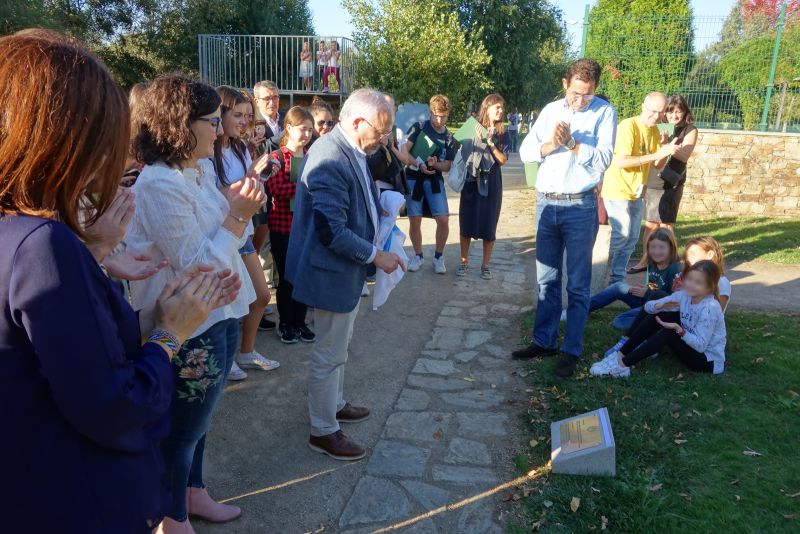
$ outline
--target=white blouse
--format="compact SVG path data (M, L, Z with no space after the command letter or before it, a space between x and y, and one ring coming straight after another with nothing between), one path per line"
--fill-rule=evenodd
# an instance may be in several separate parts
M340 67L339 63L339 59L340 53L337 49L337 51L333 51L329 53L329 67L336 68Z
M213 310L207 319L190 337L195 337L222 320L242 317L248 314L249 304L257 298L251 280L238 252L245 242L247 236L238 237L222 226L229 212L229 203L216 186L217 177L211 160L201 160L198 164L200 172L194 169L177 170L162 163L145 166L132 189L136 196L136 210L125 239L128 251L147 254L155 258L169 258L170 264L148 280L131 282L131 302L135 310L149 313L164 287L176 278L177 274L192 265L200 263L208 264L217 269L229 268L241 278L242 286L237 299L230 305ZM149 324L153 317L139 317L142 324Z
M244 149L244 164L229 146L222 149L222 160L227 180L229 185L242 180L246 175L247 171L252 164L252 159L247 149ZM245 236L250 238L254 233L254 225L251 218L246 225Z

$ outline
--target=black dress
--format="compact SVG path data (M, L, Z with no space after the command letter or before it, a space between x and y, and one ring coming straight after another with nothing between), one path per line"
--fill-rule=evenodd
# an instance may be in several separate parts
M501 166L495 160L491 166L485 179L488 186L485 196L481 195L479 189L479 177L468 176L461 193L459 212L460 233L462 237L492 241L496 240L496 230L499 219L502 203L502 191L503 187ZM494 144L507 156L510 143L509 133L504 133Z

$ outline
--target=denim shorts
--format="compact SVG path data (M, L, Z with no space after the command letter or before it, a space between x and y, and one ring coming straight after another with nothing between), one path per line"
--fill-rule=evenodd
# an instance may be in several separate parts
M423 186L424 200L426 200L433 216L449 215L449 210L446 193L446 188L443 180L440 180L440 192L435 194L432 190L432 184L430 180L425 180ZM408 187L410 192L406 197L406 203L407 215L410 217L421 217L423 214L423 200L416 201L412 199L412 194L417 180L407 179Z
M242 248L238 251L241 256L245 256L256 252L256 250L252 240L252 236L249 236L246 241Z

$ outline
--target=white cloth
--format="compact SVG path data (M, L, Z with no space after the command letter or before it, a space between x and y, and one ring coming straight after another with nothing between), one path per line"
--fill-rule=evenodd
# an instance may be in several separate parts
M242 180L246 175L247 171L253 163L248 149L244 149L244 164L230 147L222 148L222 160L228 185ZM251 218L247 224L244 236L249 237L254 234L254 225Z
M266 122L273 134L273 136L280 136L283 130L280 124L279 117L273 120L270 116L265 116L264 118Z
M339 63L339 57L340 53L337 49L336 51L333 51L329 52L329 59L328 66L333 68L337 68L340 66Z
M408 264L408 258L404 249L404 244L406 236L396 225L396 220L402 207L405 203L405 196L395 191L384 191L380 197L382 209L389 215L383 215L378 233L377 243L381 250L397 254L404 264ZM399 283L405 274L403 270L399 268L389 274L378 268L376 274L376 282L372 291L373 299L373 310L376 310L387 301L390 293Z
M201 170L199 176L195 169L178 170L161 163L145 166L132 189L137 199L136 210L125 239L129 251L148 254L157 259L167 257L170 261L169 265L148 280L131 282L131 302L134 310L143 310L140 320L145 325L152 325L152 308L163 288L187 267L200 263L208 264L217 269L229 268L241 278L242 287L236 300L229 305L212 311L208 318L191 336L196 336L222 320L247 316L249 305L256 297L251 280L238 252L245 242L247 236L237 237L222 226L229 211L228 201L216 187L216 176L211 160L201 160L198 164Z

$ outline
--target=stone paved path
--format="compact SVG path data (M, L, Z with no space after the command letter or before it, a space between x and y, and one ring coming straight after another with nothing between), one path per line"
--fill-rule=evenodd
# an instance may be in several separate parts
M366 468L340 518L338 527L344 532L374 532L406 525L402 532L500 533L505 530L496 513L498 495L482 498L461 507L462 502L514 477L507 454L516 437L520 408L517 402L525 388L522 379L516 376L518 365L508 359L509 352L518 346L520 313L531 311L520 304L530 301L532 254L529 243L511 240L498 241L493 258L493 281L479 280L476 270L456 283L457 289L441 310L428 341L418 358L370 455ZM480 266L479 247L475 247L470 263Z

